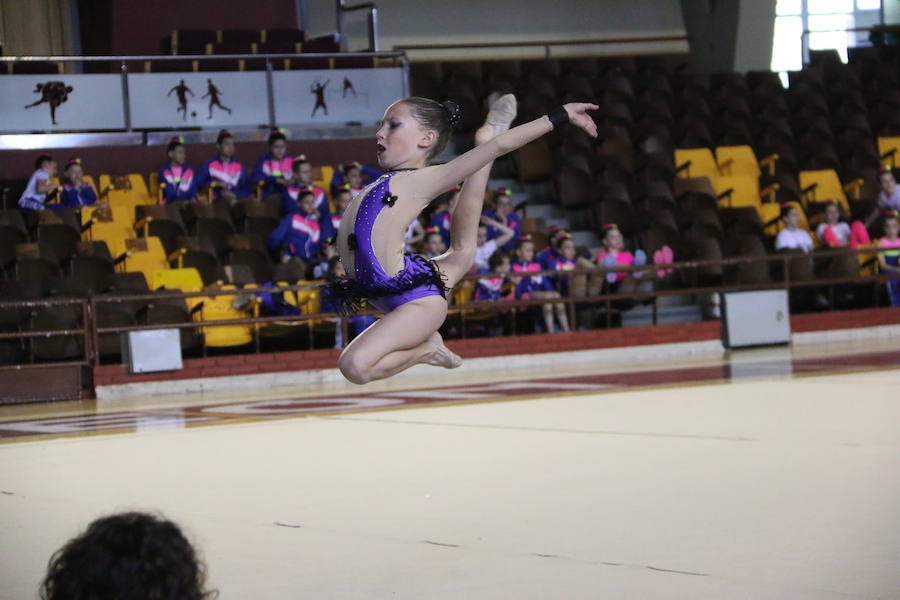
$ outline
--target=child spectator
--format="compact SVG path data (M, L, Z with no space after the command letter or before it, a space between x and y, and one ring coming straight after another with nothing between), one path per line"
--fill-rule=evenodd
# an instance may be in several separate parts
M577 250L574 242L568 234L560 231L557 235L559 239L558 244L558 250L555 256L543 264L544 269L564 272L573 271L577 268L593 268L593 262L577 254ZM560 276L556 284L558 291L562 297L568 297L574 291L570 289L570 276ZM586 276L581 275L574 278L573 285L576 289L580 289L582 293L575 293L576 296L584 295L586 284Z
M349 332L353 338L359 335L376 321L376 317L369 315L355 315L347 318L349 322ZM338 256L335 256L327 262L328 268L326 276L326 281L330 282L346 278L346 272ZM320 307L321 313L333 313L337 312L335 306L331 304L329 296L323 293ZM344 347L343 333L340 324L340 320L336 320L337 324L335 336L335 349L340 349Z
M478 230L474 263L477 268L483 269L488 267L488 262L490 257L513 237L514 231L499 221L492 219L486 215L481 216L481 224ZM489 239L489 231L492 227L500 232L500 236L494 239Z
M887 211L885 217L885 236L878 240L878 247L885 250L879 254L879 262L881 270L888 273L900 273L900 226L900 218L896 211ZM900 306L900 279L891 279L887 284L891 305L895 307Z
M543 270L540 264L534 261L534 245L529 236L519 237L516 253L517 260L510 265L515 274L512 279L516 286L515 294L517 299L528 299L532 298L552 300L560 298L560 294L555 290L551 281L543 275L529 275ZM563 332L570 332L568 318L564 304L556 302L548 302L542 306L544 323L547 333L554 333L554 309L560 327Z
M864 225L859 221L854 221L851 226L841 219L840 205L835 202L829 202L825 209L825 221L817 227L816 235L823 243L832 248L838 248L849 247L855 250L858 246L871 244L868 233Z
M885 215L887 211L895 211L900 212L900 188L898 188L895 174L890 168L882 167L879 178L881 187L876 208L869 214L864 224L867 229L873 225L881 215Z
M336 189L344 183L348 183L353 194L354 195L358 194L365 186L367 182L364 177L369 181L373 181L383 174L377 169L363 165L355 161L349 161L340 165L335 169L331 184L332 190Z
M163 203L169 203L179 201L192 201L196 199L196 181L193 169L186 165L186 151L181 137L173 137L167 147L168 164L162 167L158 173L158 178L163 194Z
M431 228L437 228L443 239L445 246L449 247L451 235L451 211L450 207L454 204L454 201L458 196L459 185L455 189L440 195L432 203L434 210L429 222Z
M85 182L81 160L78 158L72 158L67 161L64 167L64 172L65 176L61 192L61 204L66 207L70 207L74 208L93 205L97 202L97 195L92 186Z
M603 248L596 257L594 262L599 266L609 268L619 265L626 266L642 266L646 264L646 255L642 250L638 250L633 254L624 250L624 239L616 224L608 224L604 226ZM607 281L614 287L613 292L626 278L626 274L622 272L609 272L606 277ZM634 272L633 277L641 277L641 272Z
M313 184L312 173L312 166L304 153L300 155L292 161L292 178L286 183L288 193L296 199L296 190L302 186L313 192L316 202L315 207L323 219L331 219L331 210L325 190Z
M800 219L800 215L796 206L788 203L782 205L782 216L786 225L777 235L775 241L775 250L801 250L805 252L809 252L813 249L814 243L812 237L808 231L799 227Z
M434 227L429 227L425 232L422 254L427 258L432 259L445 253L447 248L439 231Z
M292 158L287 155L287 142L285 133L283 129L272 129L268 138L268 145L269 151L258 159L250 178L251 184L260 188L261 192L260 198L265 200L270 196L275 195L280 198L292 171Z
M498 222L512 230L514 238L521 236L521 221L519 217L513 210L511 192L505 188L499 188L493 192L492 204L493 210L484 211L485 216L489 217L493 221ZM489 239L494 239L498 238L502 235L502 231L495 225L488 226L488 235ZM498 244L499 248L505 251L509 251L516 247L515 240L511 238L503 244Z
M47 194L57 189L57 185L50 182L50 179L56 174L57 164L49 154L42 154L35 161L35 170L31 176L25 189L18 201L18 206L23 209L28 210L44 210L47 198Z
M335 237L327 237L322 243L320 253L319 262L314 266L311 277L315 280L325 279L329 271L331 259L339 255L335 246Z
M335 213L331 215L331 220L333 231L337 232L343 219L343 215L350 203L353 196L348 184L344 184L335 190L333 195L335 206Z
M480 301L495 300L510 300L515 298L515 288L508 276L511 269L511 261L508 254L500 250L496 250L489 258L486 268L481 268L478 272L489 276L478 278L473 298Z
M298 197L298 210L285 216L277 227L267 238L267 243L270 248L281 252L281 261L285 263L299 258L308 266L318 258L323 237L318 213L315 209L315 203L314 194L310 191L305 191Z
M419 217L417 217L409 225L404 235L405 252L409 253L413 253L415 248L425 240L426 231L423 227Z
M61 600L115 598L173 598L197 600L214 597L216 593L205 590L206 568L199 560L195 551L176 523L145 513L127 512L100 518L93 521L83 533L71 539L51 557L46 575L41 584L39 596L43 600Z
M223 129L219 132L216 143L217 149L217 156L206 161L198 172L196 186L198 190L208 186L212 186L212 196L215 202L223 201L232 207L239 199L247 197L250 193L246 173L242 164L234 158L235 150L234 138L229 131Z
M559 250L558 246L563 240L570 238L569 233L555 226L548 228L549 238L549 245L536 253L535 260L546 267L550 270L549 266L556 257L557 259Z

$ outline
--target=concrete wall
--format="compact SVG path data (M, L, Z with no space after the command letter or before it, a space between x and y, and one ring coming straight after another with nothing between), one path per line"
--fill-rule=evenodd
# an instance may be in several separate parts
M745 72L751 70L769 70L771 62L776 0L741 0L739 6L738 26L733 69L739 72Z

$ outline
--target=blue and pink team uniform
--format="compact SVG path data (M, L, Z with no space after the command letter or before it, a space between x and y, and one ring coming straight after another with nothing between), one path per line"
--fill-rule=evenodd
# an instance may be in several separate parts
M351 314L363 307L367 301L379 310L389 312L410 301L434 295L439 295L446 298L447 290L439 271L433 262L422 256L405 254L403 268L394 276L388 276L375 254L372 242L373 226L382 210L391 210L398 197L390 193L390 179L399 171L391 171L378 178L360 202L352 233L348 234L347 245L354 254L354 272L352 278L341 279L327 284L325 292L330 302L340 314Z
M502 299L502 289L507 280L504 276L492 276L490 277L483 277L478 279L473 296L474 300L483 301L492 300L494 301ZM488 269L478 269L479 274L489 274L492 272Z
M62 206L74 208L93 205L97 202L97 195L93 188L85 182L80 188L76 188L68 184L63 184L60 194L60 202Z
M553 284L548 278L542 275L527 275L530 273L536 273L545 270L539 263L535 262L516 261L511 264L512 271L521 277L521 281L516 286L515 294L517 299L527 299L532 292L541 291L555 291Z
M278 227L270 233L267 239L268 246L274 249L280 249L290 255L307 261L317 258L321 247L322 235L320 224L318 219L300 212L285 215Z
M560 256L557 256L544 262L545 270L564 271L573 271L577 266L575 261L566 259ZM562 297L567 297L569 294L569 277L560 277L558 278L553 278L559 280L558 286L559 292Z
M290 214L299 212L299 202L298 204L299 193L302 187L307 187L312 190L316 202L315 207L319 214L323 225L326 229L331 227L331 212L329 203L325 191L317 186L301 186L291 183L283 190L282 197L283 214ZM323 239L332 236L335 231L331 231L324 235Z
M159 170L158 175L158 180L161 185L165 183L165 187L163 191L163 202L168 203L172 202L193 200L196 196L196 180L194 172L192 168L186 165L178 166L169 164Z
M196 189L201 189L217 181L221 186L214 189L214 200L219 202L223 189L232 192L238 199L247 197L250 192L246 173L241 163L235 159L225 160L217 157L204 162L197 175Z
M521 221L519 216L515 213L510 213L507 217L506 226L513 230L514 234L510 240L498 249L505 251L511 251L515 249L517 243L516 241L521 235ZM487 226L488 239L496 239L502 235L498 228L491 226ZM494 211L488 210L483 212L483 214L493 220L502 221Z
M879 242L879 246L886 249L884 253L885 261L888 265L896 267L900 266L900 239L893 241L883 237ZM895 307L900 306L900 279L890 279L887 283L891 306Z
M262 196L265 197L270 194L278 194L283 192L285 186L277 182L276 179L289 179L292 172L293 157L285 156L280 160L276 159L267 153L259 158L250 177L251 184L263 183L262 190Z
M363 165L360 165L360 170L363 175L369 178L370 181L374 181L382 175L382 172L377 169ZM337 190L344 182L344 173L339 169L335 169L331 183L331 190ZM352 188L351 186L350 190L353 196L356 196L363 188Z
M446 247L450 248L451 238L451 219L449 211L445 210L434 213L430 221L430 227L436 227L442 238Z

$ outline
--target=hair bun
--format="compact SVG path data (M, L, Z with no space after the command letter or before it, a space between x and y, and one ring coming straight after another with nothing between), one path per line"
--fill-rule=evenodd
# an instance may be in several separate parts
M452 100L447 100L441 103L441 106L452 130L460 121L462 117L462 112L460 106Z

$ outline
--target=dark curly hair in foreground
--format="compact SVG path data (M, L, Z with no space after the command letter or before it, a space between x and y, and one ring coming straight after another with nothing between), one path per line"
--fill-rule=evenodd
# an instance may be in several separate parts
M130 512L99 518L89 525L85 532L69 541L51 557L47 575L41 586L40 595L42 600L197 600L217 597L217 592L205 591L205 567L198 562L194 549L175 523L149 514Z

